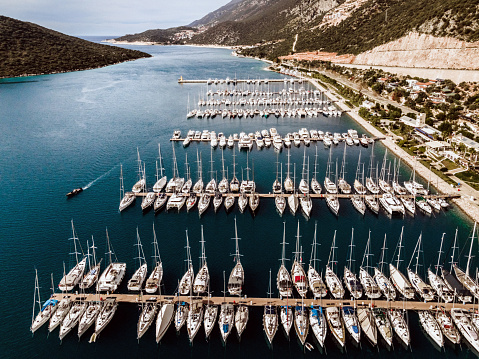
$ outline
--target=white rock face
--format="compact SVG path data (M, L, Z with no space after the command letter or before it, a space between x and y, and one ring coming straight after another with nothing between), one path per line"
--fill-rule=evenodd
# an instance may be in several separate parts
M407 67L430 68L457 69L463 69L474 70L479 69L479 42L472 43L458 40L448 37L435 37L431 35L412 32L407 35L399 39L377 47L369 51L357 55L353 63L365 65L392 66Z

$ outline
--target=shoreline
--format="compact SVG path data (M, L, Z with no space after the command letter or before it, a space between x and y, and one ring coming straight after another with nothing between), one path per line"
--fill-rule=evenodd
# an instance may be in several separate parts
M440 193L447 194L457 194L458 190L454 188L448 183L431 171L418 161L414 161L414 157L398 146L390 137L386 135L386 139L379 140L385 147L401 159L401 161L411 168L416 168L416 174L423 178L424 180L429 181L431 186L437 189ZM332 101L336 101L337 106L368 132L375 137L384 137L385 135L364 119L358 113L356 107L351 109L345 104L345 100L333 90L327 90L319 84L316 80L306 77L299 77L308 81L314 86L325 93ZM451 200L466 216L474 221L479 221L479 207L464 195L461 193L461 197Z

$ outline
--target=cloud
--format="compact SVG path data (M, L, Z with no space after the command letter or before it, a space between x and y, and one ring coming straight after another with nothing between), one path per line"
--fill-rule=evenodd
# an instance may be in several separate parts
M78 1L60 0L0 0L0 6L3 15L15 18L23 21L27 21L71 35L122 35L128 33L136 33L155 28L165 28L174 26L185 25L201 17L225 4L228 0L208 0L204 1L186 0L143 0L139 2L128 0L84 0Z

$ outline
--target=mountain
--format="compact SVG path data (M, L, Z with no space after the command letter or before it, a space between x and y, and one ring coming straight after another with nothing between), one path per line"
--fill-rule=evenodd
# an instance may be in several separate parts
M159 44L167 44L180 43L184 38L178 34L185 34L185 38L188 33L192 35L197 30L190 26L182 26L166 29L154 29L145 31L141 33L135 34L130 34L114 39L114 42L149 42Z
M45 74L90 69L141 58L151 57L151 55L138 51L94 43L54 31L29 22L25 22L4 16L0 16L0 65L0 77L13 77L27 75Z

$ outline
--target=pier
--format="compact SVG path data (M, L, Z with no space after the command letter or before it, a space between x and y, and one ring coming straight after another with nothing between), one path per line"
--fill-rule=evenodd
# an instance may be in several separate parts
M301 305L303 299L299 298L272 298L226 297L188 296L161 295L147 294L108 294L104 293L96 294L68 294L56 293L53 297L54 299L61 300L63 296L67 295L73 300L98 301L99 299L104 300L107 298L115 298L117 302L122 303L139 304L156 299L157 303L164 302L176 303L179 302L193 302L198 303L220 305L224 303L233 304L242 304L255 307L261 307L267 304L278 306L290 306ZM332 307L351 306L359 308L372 306L373 307L398 309L415 310L430 310L436 307L444 307L448 312L453 308L460 308L468 310L473 310L478 305L471 304L415 301L405 301L369 300L365 298L361 300L335 299L304 299L304 306L316 305L324 307Z
M281 79L183 79L181 76L178 80L178 84L231 84L235 85L238 83L245 83L258 84L265 83L263 84L274 83L292 83L294 82L299 83L303 83L302 79L291 78L291 79L287 78Z

